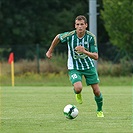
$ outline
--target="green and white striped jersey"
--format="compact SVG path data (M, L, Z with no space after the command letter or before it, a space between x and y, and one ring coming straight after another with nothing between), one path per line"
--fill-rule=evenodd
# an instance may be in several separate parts
M86 55L82 53L78 53L75 49L76 46L80 46L80 45L84 47L87 51L92 52L98 52L97 48L96 39L94 35L90 32L86 30L86 31L85 35L81 38L78 38L75 30L68 32L66 32L59 34L59 38L62 43L65 42L67 43L68 47L68 60L67 64L69 71L70 69L83 70L89 69L93 67L94 67L94 63L93 59L92 59Z

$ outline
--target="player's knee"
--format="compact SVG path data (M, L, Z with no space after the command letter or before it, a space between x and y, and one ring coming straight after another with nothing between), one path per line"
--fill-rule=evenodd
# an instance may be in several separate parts
M79 94L82 90L82 88L74 88L76 93Z
M95 90L94 92L95 96L100 96L100 90Z
M74 87L76 93L79 94L82 90L82 86L76 86L78 87Z
M76 82L74 85L74 89L77 94L81 92L82 90L82 83L80 82Z

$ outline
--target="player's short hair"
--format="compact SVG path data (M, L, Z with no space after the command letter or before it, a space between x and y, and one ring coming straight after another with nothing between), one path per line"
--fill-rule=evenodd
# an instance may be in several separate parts
M85 16L81 15L80 15L76 17L75 21L78 20L84 20L85 23L87 23L87 20Z

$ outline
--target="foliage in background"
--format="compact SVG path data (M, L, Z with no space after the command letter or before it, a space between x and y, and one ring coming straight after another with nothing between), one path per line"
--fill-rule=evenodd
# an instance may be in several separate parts
M67 66L67 56L66 54L62 54L60 55L53 55L53 58L49 60L47 59L43 59L39 60L39 72L41 73L38 73L38 63L36 59L32 61L24 60L19 61L14 63L15 67L15 85L20 86L67 86L71 85L69 80ZM132 81L132 72L133 72L131 64L127 59L122 59L120 63L118 64L113 64L113 63L108 61L108 62L101 59L99 59L98 64L98 72L101 80L100 85L108 85L106 86L113 85L131 85ZM0 65L0 85L2 86L6 86L11 85L11 65L6 62L1 62ZM83 84L85 84L85 80L83 80Z
M40 58L45 58L45 53L55 35L62 32L74 29L74 20L77 15L82 14L89 18L89 13L88 4L89 0L76 0L74 1L68 0L65 3L64 0L43 0L45 1L39 0L35 1L31 0L25 1L27 0L0 0L0 27L1 31L0 38L0 61L7 60L10 52L14 52L16 61L23 59L32 60L36 59L36 47L38 43L40 46ZM119 51L118 47L111 45L117 43L115 42L119 42L120 50L124 45L125 53L130 55L133 53L132 50L132 31L133 27L131 22L132 18L131 13L127 14L131 10L132 5L129 0L125 1L117 0L109 1L111 0L97 0L97 32L98 47L99 51L99 56L104 59L113 61L116 60L116 56ZM113 33L115 40L110 42L107 32L111 32L109 30L105 30L104 23L107 28L108 22L110 22L111 29L115 32L122 32L122 36L121 41L116 38L116 34ZM65 45L60 45L57 49L59 53L63 53L67 50ZM118 62L119 60L126 55L121 55L117 58ZM100 11L103 10L101 15ZM111 35L111 41L112 39L112 33ZM127 39L127 42L124 40ZM111 18L111 14L113 15Z
M114 45L118 46L121 50L125 52L132 58L133 56L133 1L131 0L103 0L103 4L104 10L101 11L103 20L104 20L106 29L110 38L111 43Z
M45 73L45 74L52 73L58 74L61 73L67 74L67 54L59 54L54 55L53 53L53 58L49 60L50 59L43 59L39 60L39 69L38 66L38 61L36 59L32 61L24 60L20 60L22 61L15 62L15 75L17 76L22 75L26 73L36 73L40 72L40 74ZM98 64L98 72L100 76L132 76L133 68L132 64L129 62L131 61L126 59L128 58L125 58L121 59L120 63L115 64L110 61L106 61L101 59L99 59ZM10 74L10 66L7 62L3 62L2 65L2 71L3 75L7 75Z
M74 0L76 1L67 0L67 2L64 2L64 0L50 0L52 1L46 0L39 0L35 1L31 0L25 1L27 0L18 0L20 1L12 0L0 0L0 27L1 31L0 38L0 50L2 45L3 45L5 49L10 49L10 51L5 52L4 56L1 56L2 60L7 59L9 54L10 53L8 52L13 51L15 55L15 60L23 59L27 59L32 60L36 57L36 45L39 44L41 48L40 47L41 53L41 57L43 57L42 54L44 55L46 50L50 44L55 35L61 32L63 32L71 30L74 28L74 20L77 15L82 14L89 18L89 13L88 15L89 9L89 5L88 0ZM112 59L106 54L110 52L106 52L108 48L112 47L112 45L106 45L106 42L108 42L108 36L106 31L105 30L103 20L101 20L100 15L100 14L98 14L97 19L98 42L99 48L99 53L102 57L106 57L108 59ZM98 13L99 13L101 8L103 8L102 5L102 0L98 0L97 3L99 6L97 7ZM57 52L63 53L67 50L66 49L60 45L59 49L61 49ZM0 55L3 55L2 51L0 51ZM43 53L41 52L44 51Z
M0 44L9 45L18 44L25 45L23 44L29 45L33 44L33 45L38 43L44 45L48 45L51 41L51 40L58 32L62 32L68 30L72 30L74 25L73 26L74 19L76 15L81 14L85 15L87 18L88 8L88 1L86 0L78 1L80 0L70 1L72 0L67 0L67 2L56 0L39 0L35 1L31 0L18 0L20 1L14 0L1 0L0 3L0 27L1 31L0 38Z

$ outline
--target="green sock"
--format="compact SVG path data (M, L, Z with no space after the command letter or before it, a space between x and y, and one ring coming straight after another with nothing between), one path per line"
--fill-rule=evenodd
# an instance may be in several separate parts
M103 99L102 94L99 95L101 96L96 97L98 96L95 96L95 100L97 105L97 111L102 111Z

